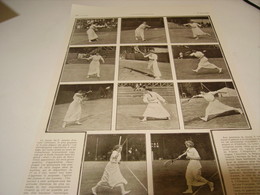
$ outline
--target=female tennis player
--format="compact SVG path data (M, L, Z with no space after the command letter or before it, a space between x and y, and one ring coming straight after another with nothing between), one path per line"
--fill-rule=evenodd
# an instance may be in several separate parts
M145 41L144 34L145 29L152 27L146 24L148 23L144 22L142 24L138 26L139 27L135 29L135 39L138 40L141 38L142 41Z
M152 91L153 90L145 87L144 90L143 102L148 104L147 105L145 112L143 114L143 120L142 118L141 122L147 121L148 116L149 117L151 118L164 119L170 120L170 115L168 111L162 106L161 102L165 103L166 105L166 100L161 96L157 93Z
M199 118L206 122L207 121L208 121L210 116L213 115L216 117L217 116L221 114L229 111L233 111L237 112L241 114L243 113L241 109L239 108L232 107L224 104L220 102L220 101L215 98L215 95L219 93L224 93L226 92L217 91L207 92L201 91L200 94L194 96L191 98L201 97L205 99L209 103L205 111L205 116Z
M191 53L190 56L193 56L199 59L200 60L197 68L191 71L197 72L198 74L198 72L201 68L210 69L217 69L220 74L222 72L222 68L220 68L214 64L209 62L208 59L209 58L206 58L203 52L193 50L195 51Z
M100 62L101 60L103 64L105 62L102 56L98 53L94 54L96 55L93 55L86 59L89 60L93 60L90 63L88 72L87 77L88 78L93 75L96 75L99 79L100 77Z
M120 160L121 160L121 156L122 146L120 145L116 145L115 147L114 145L113 151L110 157L110 160L106 166L102 177L100 181L92 188L92 193L95 195L97 195L97 188L103 186L109 186L111 189L115 187L120 187L122 195L126 195L126 194L130 193L130 191L126 191L124 185L128 184L127 183L126 179L122 176L119 166Z
M202 167L200 161L201 160L200 156L198 152L194 147L194 143L191 141L185 141L185 145L187 149L184 153L179 156L178 157L179 160L181 157L186 155L186 158L189 159L189 162L187 166L186 173L185 175L188 188L187 190L182 193L188 194L186 193L193 193L192 186L201 186L207 184L209 187L211 192L214 191L214 183L209 181L203 177L201 175L201 169Z
M212 36L208 33L206 33L200 29L201 25L197 23L193 20L191 20L191 22L183 25L186 26L190 26L192 31L193 36L196 40L199 39L199 36L203 36L207 35L208 36Z
M89 42L97 41L98 40L98 36L95 31L97 30L97 29L96 25L92 22L92 23L89 27L89 29L85 32L87 33Z
M155 53L154 49L151 49L147 55L144 55L144 57L149 59L149 60L148 64L147 69L150 69L152 66L153 76L154 76L156 80L160 79L161 75L160 68L159 70L157 59L158 61L158 55L156 54Z
M63 121L62 128L64 128L66 127L68 123L74 123L78 125L81 125L80 121L79 121L81 117L81 104L83 100L84 96L83 95L83 91L81 90L77 92L76 92L73 97L73 101L70 104Z

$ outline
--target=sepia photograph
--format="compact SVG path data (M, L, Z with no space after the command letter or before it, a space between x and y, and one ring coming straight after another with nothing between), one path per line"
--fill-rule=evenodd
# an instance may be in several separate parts
M247 120L245 111L244 111L242 106L237 92L232 82L202 82L200 83L180 83L178 84L181 101L181 106L183 115L184 123L186 129L199 128L207 129L230 128L250 128Z
M177 133L173 134L151 134L152 158L153 177L154 195L178 194L207 195L224 195L224 190L222 186L221 178L216 162L209 134L207 133Z
M164 19L162 18L124 18L122 19L121 28L121 43L166 43L166 37L164 23Z
M67 82L90 81L109 81L114 79L115 59L115 53L116 47L109 46L107 47L86 47L70 48L68 52L67 57L63 69L61 80L61 82Z
M179 124L173 83L119 83L118 86L117 113L117 122L116 126L117 130L156 130L175 129L179 128Z
M80 195L124 195L129 194L140 195L144 195L148 194L147 185L146 149L145 134L109 134L89 135L88 133L83 165L83 169L81 178Z
M107 19L76 19L73 31L71 36L70 45L79 45L98 44L116 44L117 34L117 26L118 22L117 18L111 18Z
M112 113L113 93L113 84L79 84L75 85L61 85L58 92L55 104L53 107L51 115L49 122L48 131L63 132L73 131L78 132L78 131L97 130L110 130L111 128Z
M216 35L215 35L213 27L209 18L210 17L202 16L198 16L194 17L171 17L167 18L168 25L171 43L209 43L218 42Z
M218 45L178 45L176 46L172 46L173 54L174 58L174 62L177 78L182 80L187 79L230 79L230 75L227 66L220 49Z
M139 46L121 46L120 49L119 73L119 80L171 80L172 76L171 67L169 57L169 52L167 46Z

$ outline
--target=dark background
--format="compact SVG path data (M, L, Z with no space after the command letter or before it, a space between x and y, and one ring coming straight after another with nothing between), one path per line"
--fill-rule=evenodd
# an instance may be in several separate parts
M194 146L197 150L202 160L213 160L215 159L212 148L210 138L208 133L184 133L180 134L176 133L176 134L151 134L152 149L154 157L154 160L158 160L159 158L168 159L175 158L186 151L186 147L184 143L184 142L188 140L192 140L194 142ZM186 159L186 155L185 158L183 155L182 159Z
M195 58L197 57L191 56L188 55L194 50L199 51L204 53L204 55L209 58L223 58L221 51L218 45L187 45L185 46L174 46L172 47L173 51L173 54L174 58L178 58L179 57L179 53L182 52L184 56L183 58ZM185 52L191 52L189 53L185 55ZM204 52L203 51L203 50L207 50Z
M112 98L113 92L113 84L83 84L79 85L60 85L59 91L58 94L55 105L61 104L68 103L72 102L74 94L78 91L81 90L88 92L86 91L92 90L92 93L88 93L87 97L89 101L90 100L93 100L103 98ZM110 86L110 89L108 90L104 89L109 86Z
M163 18L124 18L122 19L121 30L131 30L135 29L144 22L148 23L146 24L148 25L152 27L150 28L164 28L164 23Z
M209 89L210 91L215 91L223 88L226 87L234 89L234 86L232 82L216 82L212 83L210 82L208 83L179 83L178 85L180 94L181 94L185 93L187 97L191 97L200 93L200 91L210 92L208 90ZM206 88L202 85L204 85L208 88L207 90Z
M122 157L121 161L133 161L146 160L145 138L144 134L111 134L109 135L88 135L87 138L87 142L85 156L85 161L92 161L96 160L101 161L109 161L111 155L113 150L113 147L118 144L119 140L119 137L122 136L121 143L122 145L126 138L129 140L124 145L121 153ZM130 154L129 151L132 147L132 151ZM97 153L96 151L97 148Z

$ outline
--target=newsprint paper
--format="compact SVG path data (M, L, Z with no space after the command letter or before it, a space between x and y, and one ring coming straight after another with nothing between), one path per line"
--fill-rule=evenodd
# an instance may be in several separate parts
M74 5L72 9L70 25L66 42L58 68L57 81L53 86L50 97L49 111L46 115L45 130L36 142L34 152L23 191L25 195L51 194L74 195L115 195L119 194L140 195L164 195L195 194L199 195L260 194L260 178L259 135L253 132L247 113L240 96L241 92L232 72L234 65L227 58L228 54L224 52L214 16L203 8L185 7L148 8L144 10L140 8L109 8L78 6Z

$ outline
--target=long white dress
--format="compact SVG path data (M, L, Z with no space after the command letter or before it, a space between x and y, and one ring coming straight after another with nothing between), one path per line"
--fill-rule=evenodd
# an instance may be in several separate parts
M215 92L209 92L202 95L201 95L205 100L209 102L209 103L205 111L205 116L215 115L219 115L226 112L231 111L237 111L240 109L232 107L224 104L220 102L220 101L215 98L214 93Z
M191 28L193 34L193 38L194 37L205 35L209 35L209 34L204 32L200 29L200 25L197 23L188 23L188 24Z
M168 111L162 106L161 102L165 102L165 99L158 94L158 93L150 91L149 91L144 95L143 99L143 103L144 102L148 104L144 113L143 112L143 117L159 118L160 119L166 118L170 117L170 115Z
M100 76L100 59L104 64L104 58L103 60L102 56L98 55L94 55L90 57L89 56L88 60L93 60L90 63L88 73L88 75L92 75L97 74L97 76Z
M95 27L96 28L94 24L91 24L89 28L86 33L87 33L88 37L88 40L91 41L92 41L98 38L98 36L95 31Z
M195 159L200 159L200 156L198 152L195 148L191 147L193 148L188 148L186 152L187 152L187 158L191 158L188 163L185 176L186 178L187 185L195 186L199 186L204 185L208 182L206 179L201 176L201 170L202 166L201 165L200 160L192 160Z
M110 161L108 162L106 166L103 174L101 179L98 184L101 185L108 186L112 188L120 184L127 184L127 183L126 179L122 176L119 166L119 163L121 159L121 153L116 151L113 151L110 157Z
M78 93L75 93L73 97L73 101L70 104L63 121L66 122L74 122L80 120L81 116L81 103L83 99L83 98L82 94Z
M144 24L139 25L138 28L135 29L135 37L138 37L136 38L141 37L142 40L144 40L144 32L145 28L149 27L149 26L143 23Z
M209 59L205 57L204 53L200 52L201 51L197 51L192 53L191 52L190 56L193 56L199 59L200 60L198 65L198 69L203 68L213 69L218 68L215 64L209 62L208 60Z
M152 66L153 70L153 74L155 78L160 78L161 76L160 68L159 70L157 59L158 61L158 55L153 53L151 53L143 57L148 57L149 59L148 65L148 69L150 69Z

